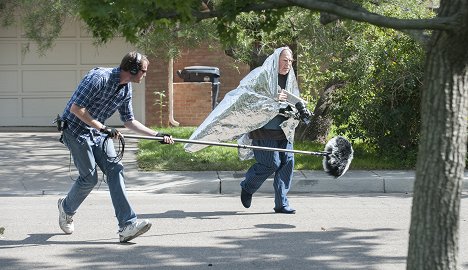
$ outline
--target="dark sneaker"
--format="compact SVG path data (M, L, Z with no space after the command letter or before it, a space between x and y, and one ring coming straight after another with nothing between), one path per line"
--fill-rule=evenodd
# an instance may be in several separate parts
M73 217L73 215L70 215L66 214L63 208L63 202L65 198L61 198L58 200L59 220L59 225L63 232L64 232L67 234L72 234L74 230Z
M291 214L295 214L296 210L291 208L288 206L284 207L277 209L279 208L274 208L275 213Z
M242 188L241 195L241 201L243 205L245 208L249 208L251 205L252 198L252 194L249 193Z
M119 233L119 239L121 243L127 242L145 233L151 228L152 224L146 219L142 220L137 220L136 222L126 226L125 227L120 229L118 233Z

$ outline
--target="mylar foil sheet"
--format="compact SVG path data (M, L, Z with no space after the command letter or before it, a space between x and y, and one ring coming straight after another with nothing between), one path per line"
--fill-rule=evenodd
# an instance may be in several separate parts
M223 99L208 116L204 121L194 132L191 136L189 140L196 140L216 142L226 142L238 139L239 144L251 145L251 141L248 137L249 132L262 127L278 114L280 109L288 106L288 102L281 102L277 100L278 94L278 68L280 52L286 48L282 47L276 49L265 61L263 65L253 70L241 80L237 88L227 93ZM294 131L299 122L297 119L291 118L283 122L282 128L288 140L293 142L294 136ZM289 72L285 90L295 96L299 96L299 91L293 68ZM206 145L190 143L184 145L185 150L189 152L196 152L208 146ZM252 150L248 149L239 149L239 157L243 159L253 158Z

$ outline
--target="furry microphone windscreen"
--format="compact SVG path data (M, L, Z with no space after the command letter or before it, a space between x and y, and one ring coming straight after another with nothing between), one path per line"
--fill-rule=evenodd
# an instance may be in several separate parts
M344 174L348 170L350 165L353 158L353 149L351 144L348 140L341 136L336 136L326 143L324 151L328 153L323 160L323 167L326 173L335 177L338 178Z

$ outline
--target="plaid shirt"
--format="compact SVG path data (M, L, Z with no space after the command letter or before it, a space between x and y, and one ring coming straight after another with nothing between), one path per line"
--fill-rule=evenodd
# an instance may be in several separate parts
M73 103L86 109L93 118L104 124L107 119L110 118L118 109L121 121L126 122L134 119L132 104L132 87L131 83L119 86L120 80L120 67L114 68L95 68L89 71L79 84L65 108L62 117L67 122L67 127L81 143L86 136L91 136L94 142L98 142L93 138L100 138L98 130L90 127L69 111Z

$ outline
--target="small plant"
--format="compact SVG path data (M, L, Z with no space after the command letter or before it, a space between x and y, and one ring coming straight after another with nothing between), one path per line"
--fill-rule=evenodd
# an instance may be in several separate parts
M155 96L156 96L154 105L159 106L159 126L163 126L163 107L167 106L166 105L166 103L165 96L166 98L165 90L155 90L157 91L153 92Z

